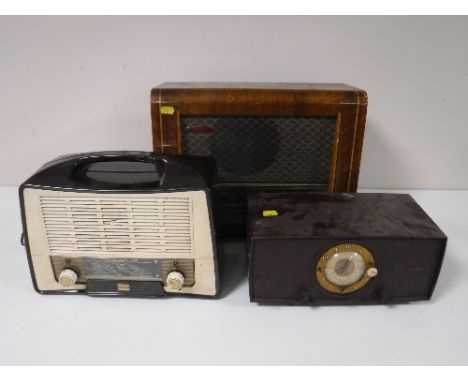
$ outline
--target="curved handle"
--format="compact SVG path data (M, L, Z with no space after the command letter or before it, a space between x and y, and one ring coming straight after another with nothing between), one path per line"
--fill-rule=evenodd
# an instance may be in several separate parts
M111 191L115 190L122 191L139 190L143 191L156 190L165 190L205 188L211 183L211 174L215 168L214 161L210 158L183 157L179 156L169 157L150 152L137 152L116 151L112 152L96 152L77 154L61 157L44 165L39 171L27 180L24 184L46 185L50 187L60 187L74 189L85 189L103 191Z
M75 164L77 166L94 163L102 162L125 161L134 162L138 162L159 163L164 161L165 157L154 155L144 152L118 152L101 152L81 154L74 158Z
M91 188L111 186L113 188L157 188L161 186L164 178L165 166L165 161L159 157L130 153L115 153L117 154L95 155L87 156L76 158L74 166L70 176L70 180Z

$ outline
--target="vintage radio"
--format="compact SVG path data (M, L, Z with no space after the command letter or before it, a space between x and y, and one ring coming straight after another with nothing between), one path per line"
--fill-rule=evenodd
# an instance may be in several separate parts
M367 106L367 94L362 90L342 84L301 84L235 83L166 83L152 89L151 102L153 137L153 151L160 153L211 156L216 159L218 169L214 189L214 209L218 230L223 234L243 235L245 230L246 193L280 190L306 190L348 192L356 191L357 185Z
M216 250L209 189L215 168L213 161L208 158L164 157L152 153L134 152L103 152L64 156L48 163L19 187L23 222L24 239L35 289L41 293L83 293L91 295L160 296L167 294L184 294L214 296L218 291Z
M370 304L385 303L390 304L429 299L434 289L442 263L447 239L443 233L409 195L399 194L304 193L290 193L281 195L263 194L249 196L249 284L251 301L270 304Z

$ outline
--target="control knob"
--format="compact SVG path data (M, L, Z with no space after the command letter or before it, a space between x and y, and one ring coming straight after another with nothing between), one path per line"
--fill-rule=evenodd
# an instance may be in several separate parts
M68 268L64 268L66 269L63 269L59 276L58 282L64 287L72 287L78 280L78 274L75 270Z
M185 278L183 274L181 272L177 271L172 271L170 272L169 272L166 278L166 286L170 289L176 290L180 290L182 287L184 283Z

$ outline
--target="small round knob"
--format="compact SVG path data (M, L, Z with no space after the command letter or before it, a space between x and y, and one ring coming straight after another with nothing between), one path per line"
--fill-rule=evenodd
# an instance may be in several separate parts
M166 278L166 286L171 289L177 290L181 289L184 283L185 278L183 274L181 272L177 271L173 271L169 272Z
M372 278L372 277L376 277L378 273L378 270L374 267L369 267L367 271L367 275Z
M78 273L72 269L68 268L64 268L66 269L63 269L59 276L59 283L64 287L72 287L78 280Z

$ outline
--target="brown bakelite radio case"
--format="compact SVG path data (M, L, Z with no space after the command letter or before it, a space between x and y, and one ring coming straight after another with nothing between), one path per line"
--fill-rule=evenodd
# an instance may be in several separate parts
M284 190L305 190L339 192L354 192L357 186L367 107L367 96L365 91L343 84L279 83L165 83L152 90L151 100L153 151L163 154L177 154L215 157L217 164L217 177L213 191L213 199L217 229L221 235L239 236L245 234L246 195L250 193Z
M340 304L388 304L430 299L434 289L443 260L447 239L445 235L413 199L407 194L299 193L283 194L258 194L249 196L249 235L248 240L249 262L249 285L251 301L267 304L333 305Z

